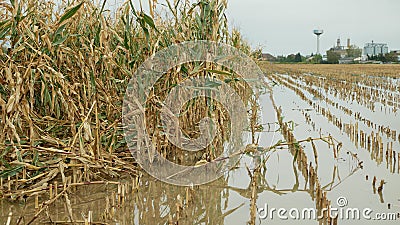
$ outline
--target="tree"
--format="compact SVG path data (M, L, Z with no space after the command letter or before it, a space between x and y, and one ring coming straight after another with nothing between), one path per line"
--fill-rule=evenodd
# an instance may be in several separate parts
M297 53L295 56L294 61L297 62L302 62L302 57L300 53Z
M392 52L390 53L388 53L384 56L385 60L384 62L398 62L398 57L396 53Z
M277 57L276 60L276 61L286 63L296 63L303 62L305 59L306 58L299 53L296 54L290 54L286 56L286 57L282 55Z
M341 56L340 55L340 54L331 49L332 50L328 50L327 53L327 59L328 63L332 64L336 64L339 63L339 60Z
M295 62L295 55L294 54L290 54L286 57L286 61L289 62Z
M375 55L371 56L367 55L368 56L368 60L374 60L384 62L398 62L398 57L396 53L392 52L390 53L388 53L384 55L385 54L380 53L379 55Z
M308 59L310 63L315 64L319 64L321 63L323 58L322 57L320 54L317 54L312 56Z
M286 62L286 57L282 55L278 56L277 57L277 61L280 62Z

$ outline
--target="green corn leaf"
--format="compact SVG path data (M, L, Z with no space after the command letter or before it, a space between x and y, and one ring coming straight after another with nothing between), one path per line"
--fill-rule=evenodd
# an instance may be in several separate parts
M135 17L139 17L138 16L136 12L135 8L132 2L132 0L129 1L129 2L132 9L132 13L133 13Z
M16 150L16 153L18 161L21 162L23 161L22 158L21 154L19 150Z
M70 18L74 15L76 14L76 13L80 8L83 4L85 2L81 2L81 3L70 9L63 14L60 19L58 23L59 24L60 24L66 20Z
M10 168L12 169L5 170L1 172L0 173L0 177L7 178L7 177L11 177L22 171L22 170L24 166L25 165L20 165L18 166Z
M235 78L233 79L225 79L224 82L227 83L240 81L240 79L239 78Z
M68 35L63 36L65 37L61 37L54 41L53 44L55 46L57 46L63 43L68 37Z
M157 28L155 26L153 19L149 16L147 14L143 13L142 17L143 16L144 23L145 22L152 28L158 32Z
M195 68L191 71L190 75L198 74L199 72L203 71L202 66L203 65L199 65L195 66Z
M188 74L188 70L185 65L181 65L181 70L184 74L185 75L187 76ZM195 74L193 72L193 70L191 74Z
M10 19L7 19L0 22L0 29L3 29L8 26L12 26L11 25ZM10 24L6 26L7 23L8 23Z
M66 26L65 24L61 26L55 31L54 36L55 37L59 35L62 35L62 33L64 30Z
M9 34L9 33L11 29L12 23L10 20L6 20L1 22L0 23L0 39L2 39Z

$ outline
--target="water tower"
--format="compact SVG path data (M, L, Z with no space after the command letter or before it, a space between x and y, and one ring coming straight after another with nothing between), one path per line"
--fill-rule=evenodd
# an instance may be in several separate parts
M321 30L317 29L319 30L314 30L313 32L317 37L317 53L315 54L320 54L319 45L320 35L324 34L323 33L323 30Z

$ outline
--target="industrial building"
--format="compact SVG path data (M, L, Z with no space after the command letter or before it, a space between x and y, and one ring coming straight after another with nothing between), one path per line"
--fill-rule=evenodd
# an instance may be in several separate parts
M347 57L347 53L346 49L348 49L352 46L351 45L350 39L347 39L347 46L342 46L341 44L341 40L339 37L337 40L336 46L332 47L333 48L329 49L339 54L340 56L340 58L344 58Z
M335 47L334 45L330 50L327 51L327 58L328 62L332 63L336 63L343 64L353 63L356 61L360 61L361 51L363 51L356 46L351 44L351 40L347 39L347 46L341 45L341 41L338 37Z
M364 55L373 56L384 55L388 53L389 51L387 44L381 43L374 43L373 41L370 43L366 43L364 47Z

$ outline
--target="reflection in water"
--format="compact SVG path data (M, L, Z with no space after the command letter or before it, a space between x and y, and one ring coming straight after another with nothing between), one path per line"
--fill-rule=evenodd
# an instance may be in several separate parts
M295 192L301 192L308 193L315 203L317 209L327 206L326 191L338 184L337 177L337 165L333 170L332 180L322 187L318 182L315 172L312 172L312 165L308 166L308 173L300 172L306 170L301 163L304 159L304 155L298 157L303 159L289 165L295 178L293 186L286 188L279 188L279 181L271 185L267 180L268 175L267 165L274 160L268 156L274 152L266 155L250 157L245 155L241 161L253 160L252 166L248 167L244 162L226 176L206 185L190 187L182 187L166 184L146 175L137 180L132 181L128 178L119 185L110 184L82 186L69 194L70 202L72 206L72 218L76 221L82 221L89 220L89 214L92 222L104 221L110 224L225 224L226 217L248 217L248 224L258 224L257 199L267 193L273 193L277 196ZM1 203L2 211L0 222L6 221L9 207L13 214L12 220L15 224L21 214L22 225L33 218L36 212L34 199L29 199L24 207L22 202L12 204L5 202ZM68 221L69 217L68 203L63 198L45 208L46 213L41 214L36 223L42 223ZM229 181L241 178L234 175L239 171L246 173L250 178L246 188ZM248 201L238 202L231 197L235 192ZM240 209L245 207L248 214L238 213ZM47 201L47 198L40 198L39 202ZM286 151L284 148L278 151Z
M314 168L311 162L308 166L308 160L304 150L299 143L295 138L288 124L283 122L282 110L276 106L275 102L271 94L271 100L277 113L277 117L279 121L281 128L281 133L290 144L289 147L291 153L294 157L296 161L298 169L300 170L306 182L305 186L307 186L307 182L309 183L309 187L308 191L311 197L315 202L315 204L320 224L330 224L332 223L337 224L337 217L333 218L331 216L329 213L331 205L331 201L328 200L326 187L330 186L331 188L335 180L336 168L334 168L333 177L332 181L327 185L321 188L320 180L315 169ZM339 143L336 144L331 136L329 140L323 138L321 139L327 142L329 146L333 149L335 158L339 157L338 156ZM349 176L361 167L361 163L356 163L359 165L350 174ZM315 148L314 142L310 139L313 149ZM314 157L317 159L316 151L314 149ZM297 170L293 167L296 174ZM296 185L297 183L297 175L296 176ZM315 160L316 164L319 160ZM358 160L355 156L354 159ZM327 211L322 209L328 209Z
M325 78L307 75L300 76L272 75L273 79L292 90L318 112L322 114L328 121L347 134L347 135L357 148L360 147L367 150L371 153L371 159L376 161L379 166L385 159L386 167L391 173L395 173L397 165L397 173L400 173L400 154L396 155L396 151L393 150L393 145L398 139L400 142L400 135L397 136L398 132L391 125L380 124L380 121L362 116L362 112L355 111L349 108L353 103L354 99L350 100L346 97L338 93L334 84L327 86L326 82L321 84L320 80L325 80ZM369 100L367 102L363 101L372 97L367 94L357 93L362 97L357 100L357 104L364 105L376 104ZM391 116L397 116L397 110L392 111L390 105L385 107L383 118L388 114ZM315 130L315 124L307 113L304 113L308 124L312 124ZM320 103L328 104L339 111L332 111ZM322 101L310 101L311 96L316 96ZM374 116L380 114L372 109ZM341 121L349 117L348 123ZM326 90L324 95L321 90ZM379 101L386 101L384 98ZM349 93L344 90L343 93ZM355 96L357 92L355 90L354 94ZM364 123L362 127L360 123ZM350 103L345 101L352 101Z
M259 220L258 207L267 201L281 199L284 195L292 193L307 193L306 198L311 200L317 211L323 218L315 223L325 224L342 222L331 218L327 212L321 212L322 208L334 205L334 198L328 194L338 191L345 195L353 189L355 185L360 185L358 197L369 196L372 190L376 199L372 206L387 201L386 207L398 209L395 203L390 204L396 194L391 186L396 186L396 179L374 171L380 169L378 164L387 161L384 170L396 171L396 159L398 155L390 144L383 152L380 144L375 144L380 139L389 142L385 135L367 132L367 127L359 128L354 124L350 124L338 117L334 117L334 113L324 109L315 102L316 111L324 117L323 125L334 124L344 135L349 136L349 142L338 143L334 136L322 136L309 140L301 140L293 123L287 122L291 115L280 108L284 103L275 106L278 112L280 135L273 141L284 140L275 148L265 148L260 152L255 151L247 152L242 158L236 169L232 170L223 177L206 185L190 187L179 187L163 183L147 175L143 175L138 179L127 178L119 184L84 185L68 190L68 198L63 197L44 208L44 213L40 214L37 223L66 223L70 218L78 222L92 221L113 224L227 224L227 221L245 221L251 224L259 224L264 222ZM40 203L48 201L49 196L42 196L37 199L39 206L36 205L36 197L28 197L26 205L23 199L12 203L5 201L1 202L0 224L6 224L10 210L12 214L10 223L15 225L19 219L23 225L31 220L41 207ZM315 116L310 116L314 111L304 110L302 116L308 118L301 125L307 126L312 130L318 130L318 124ZM362 152L348 148L351 142L356 143L367 152L367 156L375 161L371 165L364 156L364 165L360 159ZM357 176L364 170L375 172L369 176L374 177L371 189L371 181L363 177L364 183L358 183ZM282 155L292 163L285 164L285 170L272 170L274 163L281 164L284 159L278 159L282 152L289 155ZM323 155L328 150L335 159L326 160ZM314 221L299 221L298 224L309 224ZM273 182L270 176L276 176L280 178ZM329 146L322 149L319 141ZM289 177L293 181L285 182L283 178ZM375 137L368 141L368 135ZM62 190L62 186L58 189L58 195ZM274 224L280 221L267 221ZM385 181L391 184L386 186Z

